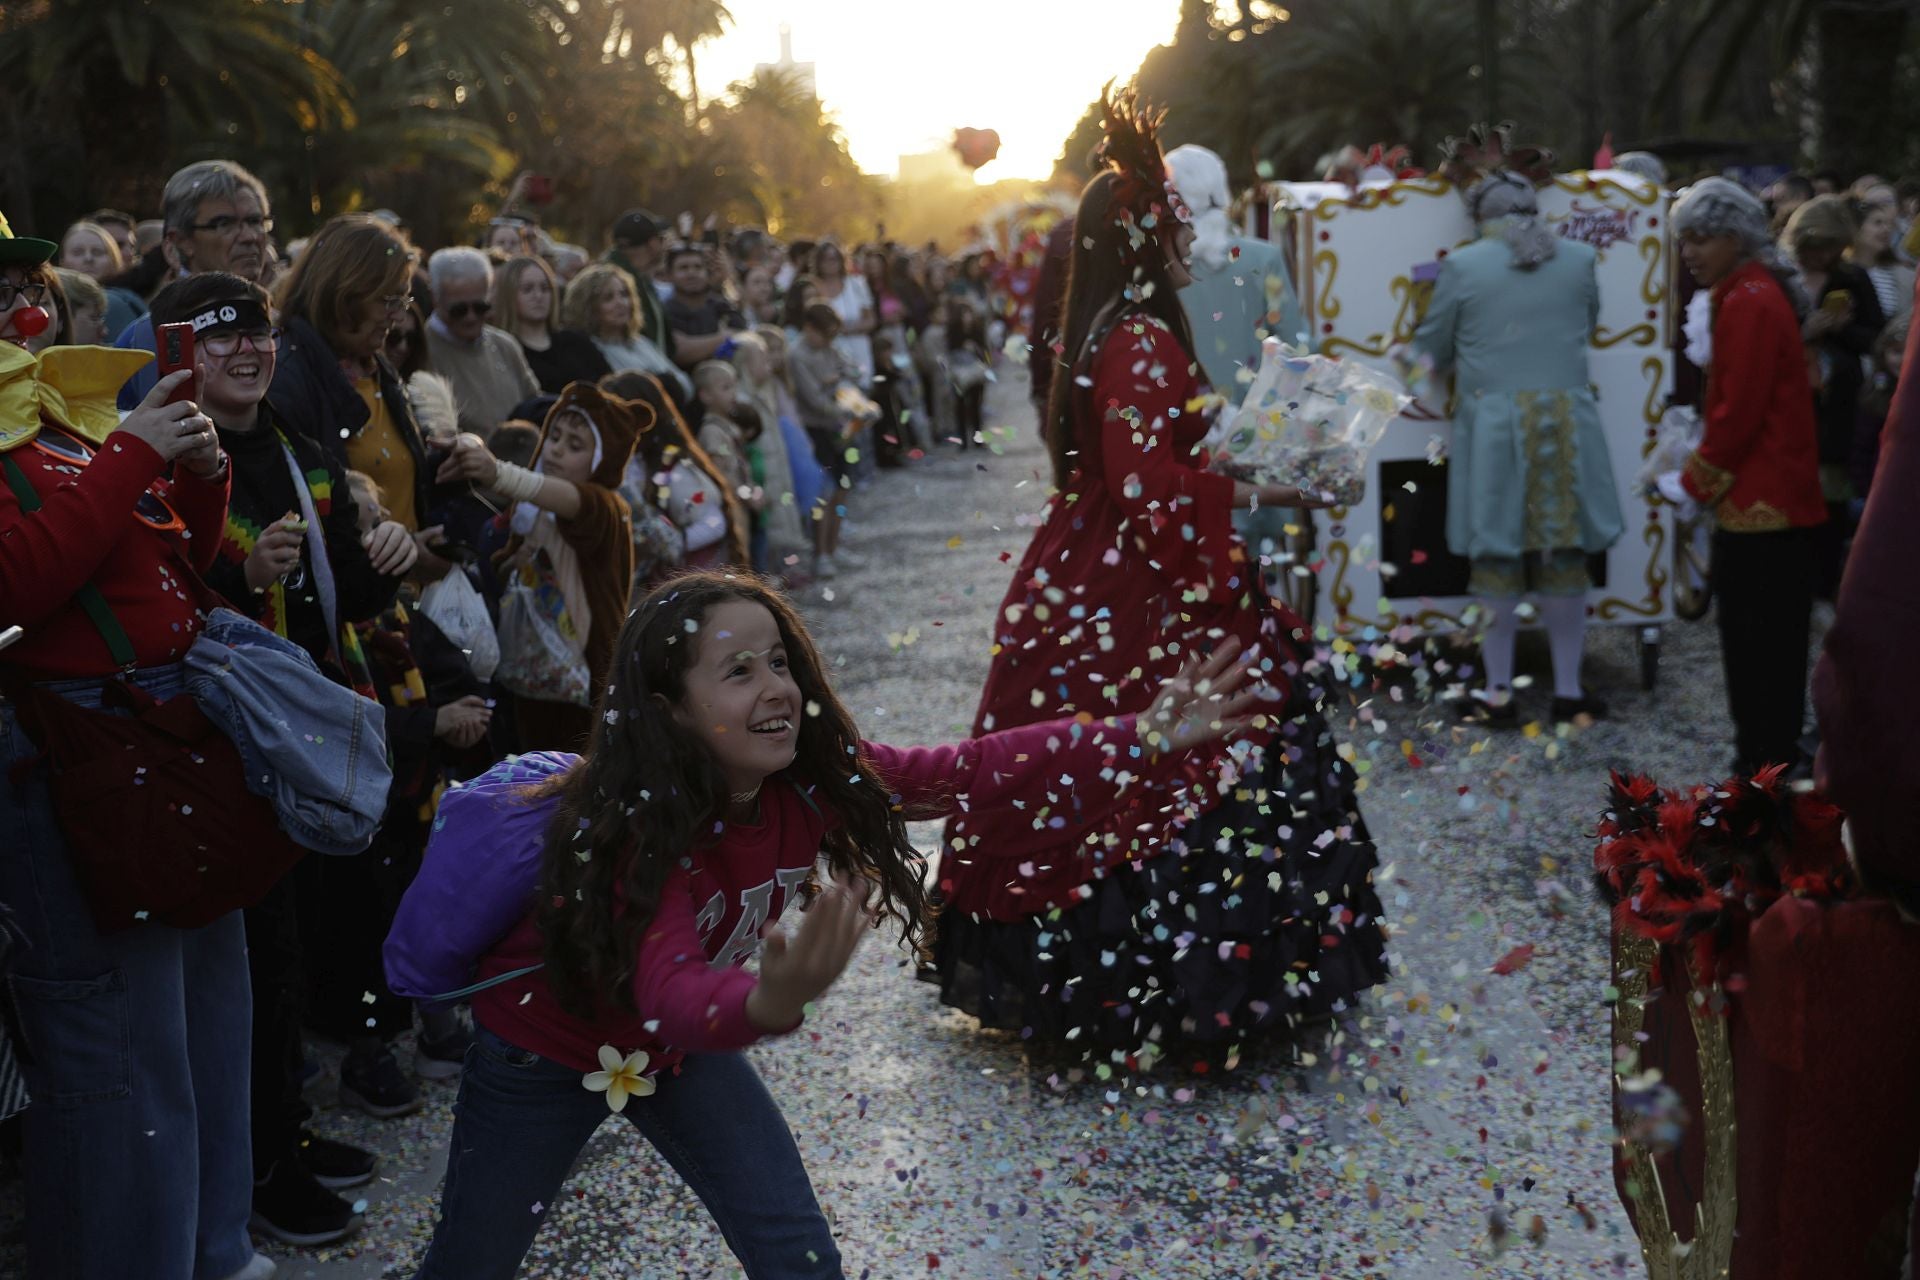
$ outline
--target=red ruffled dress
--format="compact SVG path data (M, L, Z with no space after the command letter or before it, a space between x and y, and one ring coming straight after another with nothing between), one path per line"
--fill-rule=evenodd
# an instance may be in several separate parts
M1370 882L1376 859L1354 797L1353 778L1319 709L1319 683L1295 656L1302 623L1267 596L1255 559L1232 528L1233 481L1195 466L1194 450L1208 428L1197 402L1203 390L1192 355L1160 320L1131 311L1103 337L1079 384L1080 458L1065 490L1052 498L995 620L995 656L974 724L975 734L1079 714L1097 717L1140 711L1187 659L1236 636L1288 699L1277 707L1278 727L1182 760L1142 761L1148 780L1131 807L1081 817L1072 810L977 809L950 822L939 870L941 914L934 953L943 1000L993 1026L1083 1045L1127 1048L1181 1041L1233 1043L1337 1008L1386 976L1380 904ZM1044 826L1058 836L1039 856L1003 857Z

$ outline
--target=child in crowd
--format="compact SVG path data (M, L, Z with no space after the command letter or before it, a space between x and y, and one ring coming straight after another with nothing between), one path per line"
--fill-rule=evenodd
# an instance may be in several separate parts
M204 272L173 284L152 300L153 324L192 324L196 335L197 403L214 422L232 470L224 537L205 578L233 607L302 648L334 679L374 696L351 626L390 606L418 551L406 528L389 520L364 530L343 476L309 437L284 429L266 397L276 369L280 335L263 288L225 272ZM421 1097L393 1058L389 1042L401 1027L341 1013L358 1003L365 987L337 980L343 969L379 968L379 938L366 954L349 954L366 943L351 926L364 859L309 857L244 914L254 1012L254 1049L251 1085L255 1229L290 1244L327 1244L356 1230L360 1217L333 1189L363 1183L373 1177L374 1158L362 1150L311 1135L304 1126L314 1113L302 1099L303 1023L348 1039L349 1051L341 1069L341 1098L379 1117L417 1110ZM323 955L339 965L316 970L310 962Z
M813 569L815 578L830 579L838 574L835 556L851 483L850 441L857 425L844 404L846 394L856 389L858 372L833 343L841 328L838 314L826 303L809 304L803 315L801 344L790 352L788 363L800 418L811 441L815 457L831 480L820 519L821 529Z
M756 407L764 427L760 442L767 469L765 514L769 555L776 571L793 583L804 579L800 556L813 550L813 509L821 491L821 473L805 431L799 421L785 373L785 333L770 325L752 331L736 335L733 360L740 377L741 395Z
M513 503L512 535L500 558L511 591L516 576L542 601L554 594L540 589L551 585L562 605L560 616L547 619L585 665L588 696L604 682L614 640L625 612L632 579L633 549L629 506L618 492L638 435L652 425L650 411L583 382L568 385L547 415L536 452L537 470L501 462L476 435L463 434L438 475L442 482L468 480L492 490ZM522 749L569 749L586 743L591 713L586 703L515 694L514 711ZM503 665L514 658L503 650Z
M72 345L111 345L112 336L107 333L108 294L95 277L82 272L56 267L55 272L67 301L70 326L70 341Z
M655 426L641 438L622 489L631 502L637 497L665 513L680 533L681 564L694 568L713 568L728 564L746 565L749 554L747 517L722 470L694 438L660 380L638 371L623 371L602 381L609 390L647 404L656 414ZM662 561L643 585L650 588L674 566Z
M1245 726L1260 697L1232 643L1169 683L1146 716L1029 726L953 746L899 749L863 741L827 679L826 666L794 609L763 581L744 573L685 574L658 587L626 620L585 758L547 754L505 764L480 779L433 841L419 886L424 900L458 892L476 858L526 859L528 910L476 963L483 989L474 998L478 1042L461 1085L438 1224L420 1280L511 1280L583 1147L612 1111L631 1121L699 1195L752 1280L842 1276L839 1252L788 1125L743 1050L759 1038L795 1032L870 928L891 919L906 944L918 943L927 915L922 860L909 843L906 823L969 807L1059 803L1061 773L1075 777L1074 822L1142 801L1139 773L1172 772L1185 751ZM776 925L789 899L815 890L811 904L791 938ZM509 820L538 851L499 848ZM1018 843L991 852L1011 868L1024 854ZM758 975L741 966L759 953Z
M735 403L730 416L742 442L749 472L750 494L744 505L748 508L750 526L749 549L753 569L764 574L768 572L767 498L766 494L767 458L762 446L766 436L763 420L757 407L751 401L741 400Z
M891 469L905 465L912 438L910 421L908 387L898 370L894 358L896 353L895 340L888 331L875 333L872 340L876 369L871 384L871 397L881 410L873 428L872 437L876 465Z
M983 409L987 383L992 380L989 353L980 313L963 298L950 298L947 305L945 366L954 399L955 430L963 450L982 443Z
M732 415L738 396L738 376L731 363L709 359L695 368L694 373L696 396L703 410L703 417L696 437L700 445L719 468L730 492L751 510L758 510L744 444Z

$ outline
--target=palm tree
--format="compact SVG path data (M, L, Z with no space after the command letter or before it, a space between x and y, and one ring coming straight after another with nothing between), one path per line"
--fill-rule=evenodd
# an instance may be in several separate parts
M720 35L734 21L723 0L657 0L653 20L680 52L685 65L689 89L688 98L690 118L698 118L701 109L695 50L700 43Z
M1623 29L1664 18L1680 20L1684 34L1674 43L1658 96L1697 72L1702 57L1718 49L1707 84L1704 108L1710 114L1724 97L1742 62L1771 31L1775 39L1768 55L1782 73L1811 56L1812 103L1816 120L1812 151L1822 164L1849 173L1883 162L1904 143L1904 124L1888 107L1914 16L1910 0L1634 0L1619 20Z
M117 181L96 194L150 193L173 160L170 139L217 138L226 152L260 138L269 127L290 119L313 127L349 112L345 87L333 65L302 42L295 9L245 0L90 0L83 4L32 0L0 6L0 115L9 121L5 139L8 197L17 218L31 226L31 191L104 173ZM57 170L36 161L59 156Z
M1346 0L1322 13L1320 22L1285 30L1276 55L1263 61L1251 89L1251 102L1268 104L1263 116L1271 122L1255 137L1255 149L1283 172L1304 172L1316 157L1343 144L1406 143L1421 161L1429 161L1438 143L1476 117L1481 104L1474 74L1478 44L1473 14L1465 4L1429 4L1421 0Z
M492 120L513 115L514 105L535 106L544 83L533 60L546 37L519 4L474 3L462 11L461 23L428 21L432 14L420 0L307 0L299 6L302 36L312 51L338 69L349 91L350 109L319 122L285 121L261 154L262 167L272 174L277 190L302 192L309 216L354 207L368 180L384 172L432 167L466 172L481 182L502 177L514 163ZM491 111L479 108L482 98L494 102Z

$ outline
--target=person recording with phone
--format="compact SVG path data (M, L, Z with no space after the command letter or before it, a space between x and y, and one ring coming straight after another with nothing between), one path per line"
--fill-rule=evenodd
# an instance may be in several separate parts
M0 787L0 892L28 943L9 959L9 983L33 1057L22 1065L32 1104L24 1114L26 1274L43 1277L266 1275L247 1233L252 1190L245 1081L250 1054L248 980L241 912L237 908L195 928L148 920L102 932L79 867L111 854L70 840L55 795L44 727L58 705L79 716L98 711L111 689L135 688L159 702L185 693L185 653L203 625L192 580L217 554L228 494L228 467L213 422L194 401L169 399L192 375L184 369L160 380L118 421L111 388L144 353L71 350L109 375L98 399L33 394L40 368L16 334L44 331L49 320L31 283L58 246L14 235L0 220L0 593L9 623L24 633L0 653L0 755L10 784Z

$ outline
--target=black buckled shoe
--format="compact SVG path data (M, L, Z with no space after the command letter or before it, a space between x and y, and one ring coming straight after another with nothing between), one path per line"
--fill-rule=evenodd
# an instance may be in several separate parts
M1568 722L1584 717L1594 720L1605 719L1608 713L1607 703L1585 691L1578 699L1556 697L1552 700L1551 709L1552 720L1556 723Z
M1516 699L1510 696L1505 701L1496 704L1475 693L1451 699L1448 704L1455 718L1465 723L1483 725L1490 728L1514 728L1519 726L1519 714Z

